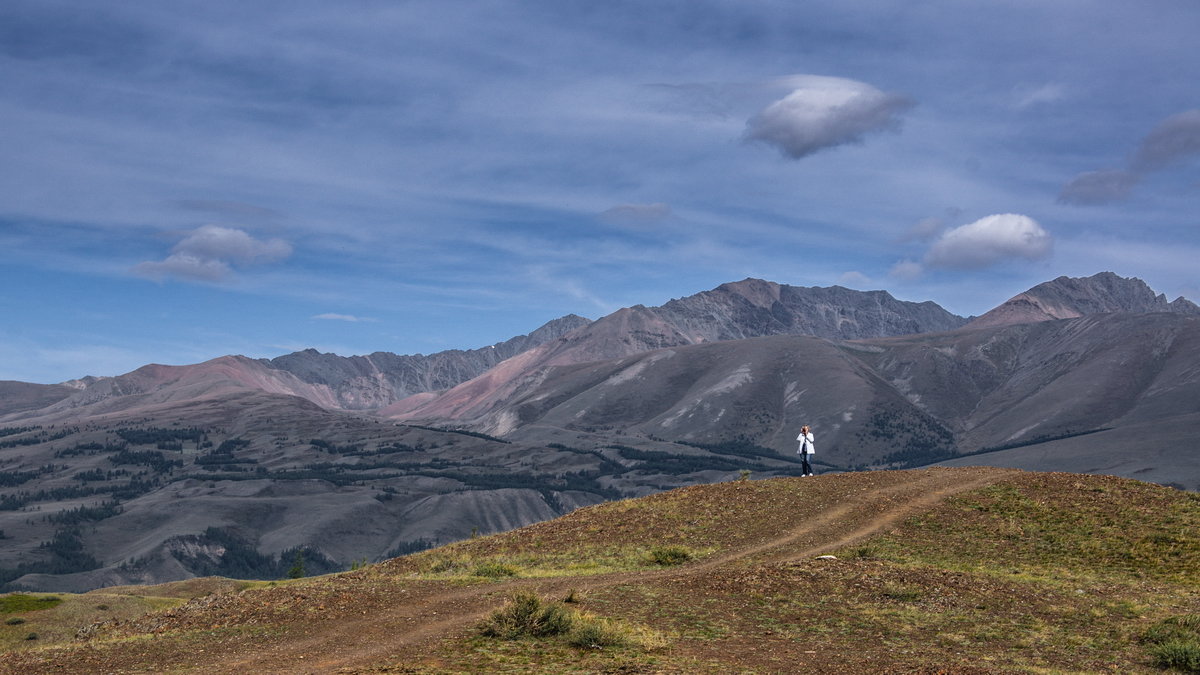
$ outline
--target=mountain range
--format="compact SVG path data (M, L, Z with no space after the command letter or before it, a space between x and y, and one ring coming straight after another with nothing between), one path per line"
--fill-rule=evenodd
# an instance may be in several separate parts
M957 317L933 303L900 302L884 291L794 287L751 278L653 307L628 307L594 321L571 315L492 347L409 357L385 352L349 358L307 350L269 360L228 356L189 366L149 365L124 375L49 385L0 382L0 582L25 589L80 590L116 583L160 582L208 573L260 576L298 553L322 570L547 519L586 504L737 476L742 469L760 476L796 474L793 438L802 423L817 431L818 466L825 471L915 467L936 463L977 464L1125 475L1190 489L1200 488L1200 460L1189 449L1200 423L1200 307L1182 298L1169 302L1140 281L1105 273L1042 283L977 318Z

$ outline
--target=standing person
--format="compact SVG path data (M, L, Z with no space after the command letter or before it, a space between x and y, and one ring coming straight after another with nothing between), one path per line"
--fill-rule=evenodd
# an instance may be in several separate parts
M801 456L802 466L802 476L811 476L815 475L812 471L809 459L810 455L815 454L814 442L814 438L808 425L803 425L796 440L801 442L797 453Z

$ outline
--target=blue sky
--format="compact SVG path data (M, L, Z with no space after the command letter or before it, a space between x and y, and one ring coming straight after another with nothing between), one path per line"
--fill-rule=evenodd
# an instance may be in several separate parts
M418 353L489 345L571 312L594 318L623 306L663 302L748 276L797 285L885 289L904 300L934 300L960 315L978 314L1042 280L1108 271L1144 279L1160 292L1200 300L1200 39L1200 6L1192 0L1121 3L1076 0L1003 2L572 1L120 2L9 0L0 5L0 307L0 378L42 382L126 372L151 361L181 365L231 353L266 358L308 347L345 355L384 351Z

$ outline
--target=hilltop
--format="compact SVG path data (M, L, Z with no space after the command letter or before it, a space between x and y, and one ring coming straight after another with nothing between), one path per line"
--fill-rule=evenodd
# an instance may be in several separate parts
M1155 672L1164 655L1157 642L1169 633L1199 652L1200 584L1200 497L1124 478L973 468L865 473L718 483L582 508L563 518L388 561L347 573L238 590L205 580L192 581L195 599L170 609L84 626L104 614L94 608L129 589L68 596L60 608L25 611L23 624L0 627L10 653L0 658L0 673L77 673L103 671L416 673L453 672L861 672L866 673ZM533 591L543 603L586 614L580 620L604 646L574 647L580 636L503 639L481 634L480 623L519 591ZM48 642L16 639L32 631L46 633Z

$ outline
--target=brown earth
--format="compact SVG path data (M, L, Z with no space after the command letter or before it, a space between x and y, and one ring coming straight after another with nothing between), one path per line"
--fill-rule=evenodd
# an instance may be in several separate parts
M1016 622L1034 605L1050 607L1045 612L1081 613L1075 595L952 570L890 566L867 559L817 559L818 556L893 532L898 526L944 506L947 499L981 490L1017 484L1031 474L994 467L830 475L689 487L628 502L616 502L578 510L564 518L339 575L196 599L176 609L85 631L86 638L71 644L3 654L0 673L806 672L971 673L1026 671L1014 658L998 652L984 661L960 658L941 636L908 635L902 640L888 630L864 627L869 641L822 650L821 618L807 609L830 602L825 618L832 623L843 607L865 598L895 598L898 607L905 602L905 590L919 588L920 602L935 613L974 612L986 607L990 617ZM482 646L475 626L517 589L530 589L545 597L563 598L571 590L584 598L584 609L671 631L675 636L657 658L628 658L584 649L562 653L516 646ZM557 553L614 551L640 542L686 543L691 549L709 552L680 567L499 581L439 579L420 573L451 554L476 559L533 553L551 560ZM1051 668L1074 672L1128 672L1128 666L1059 662L1060 657L1048 651L1044 660ZM782 624L763 622L763 607L786 620ZM797 626L817 620L815 631L798 633ZM788 605L806 599L803 612Z

